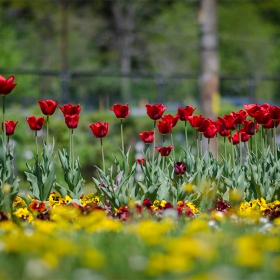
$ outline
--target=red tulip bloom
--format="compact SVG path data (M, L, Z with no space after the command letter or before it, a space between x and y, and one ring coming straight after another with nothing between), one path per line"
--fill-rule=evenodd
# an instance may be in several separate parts
M218 117L218 118L220 121L224 126L227 130L234 130L236 127L236 120L234 116L230 115L225 115L222 117Z
M152 105L146 104L147 114L152 120L157 120L161 118L164 112L167 108L167 106L163 106L163 104L156 104Z
M178 176L185 174L186 170L186 165L182 162L175 162L174 165L174 174Z
M137 161L138 164L141 165L145 166L146 158L138 158Z
M242 124L243 121L247 119L246 118L248 114L247 112L243 110L239 110L238 112L231 112L230 115L231 115L235 118L235 122L238 126L238 124Z
M246 142L250 139L250 135L247 134L243 128L240 130L241 136L241 140L242 142Z
M230 142L234 145L238 144L239 142L239 134L242 134L240 135L241 141L242 142L246 142L250 139L250 135L247 134L244 130L244 129L239 130L241 131L236 131L236 132L230 139L230 135L228 138Z
M256 104L250 104L248 105L243 105L249 116L253 117L254 118L255 118L255 114L263 108L260 105Z
M101 122L97 122L96 124L91 124L89 127L91 128L93 135L97 138L102 138L106 136L108 132L108 123L106 122L105 121L103 125Z
M66 115L65 118L65 123L69 129L73 129L77 128L79 119L80 116L77 114L73 115Z
M262 109L255 114L255 119L258 124L264 124L268 123L271 119L271 115L269 111L265 109Z
M59 103L56 102L52 100L41 100L39 101L38 102L40 107L43 114L48 116L53 115Z
M70 115L79 115L81 110L81 108L79 104L77 105L66 104L64 105L60 107L59 107L62 112L64 116L68 115L72 116Z
M191 116L196 108L190 107L192 106L187 106L184 108L178 107L178 111L179 119L182 121L187 121L189 116Z
M206 119L204 119L204 120L200 126L196 128L199 133L204 133L211 124L212 126L212 121L208 118Z
M224 125L219 121L221 120L218 120L215 122L212 123L216 126L217 130L217 132L218 132L220 136L224 137L228 137L230 135L230 131L225 129Z
M44 117L41 117L37 118L34 116L29 116L31 117L26 117L26 119L29 125L31 130L37 131L41 130L45 120L44 121Z
M6 135L9 136L13 135L15 130L16 124L17 126L18 121L16 122L15 122L12 120L7 120L9 121L5 121L6 131ZM3 121L2 124L2 131L4 131Z
M10 93L11 93L11 91L15 88L17 84L13 84L14 80L14 76L11 76L7 79L0 75L0 94L2 95L6 95Z
M114 112L116 117L122 119L126 118L130 113L129 107L128 106L128 102L126 105L116 104L113 105L113 108L108 108Z
M158 121L157 123L158 129L161 134L165 135L171 132L172 128L172 123L170 122L162 121Z
M145 144L149 144L153 142L154 140L154 131L147 131L145 132L139 134L139 135L141 139Z
M276 106L271 106L269 109L269 111L271 115L271 119L274 120L280 119L280 107Z
M217 129L215 125L214 124L210 124L212 125L209 125L205 132L203 133L204 137L208 138L212 138L216 135L217 131Z
M280 118L276 120L271 119L268 123L264 124L263 127L265 129L271 129L275 127L278 127L280 123Z
M166 147L156 147L156 148L159 152L161 155L162 156L164 157L169 155L173 147L171 144L170 146Z
M254 135L256 133L257 129L256 130L257 126L255 129L255 125L254 121L250 120L244 120L243 123L244 127L244 131L249 135ZM256 122L256 126L258 125Z
M164 121L173 123L172 124L172 127L175 127L178 121L179 117L179 115L177 114L174 116L171 115L171 114L167 114L165 115L161 118L163 122Z
M202 115L198 116L196 115L192 115L194 116L190 116L189 115L188 120L192 127L197 129L197 128L201 126L201 125L204 121L205 119Z

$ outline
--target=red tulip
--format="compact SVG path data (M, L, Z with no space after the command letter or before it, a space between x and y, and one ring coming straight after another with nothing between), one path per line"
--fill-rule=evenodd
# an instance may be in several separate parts
M116 117L122 119L126 118L130 113L129 107L128 106L128 102L126 105L116 104L113 105L113 108L108 108L114 112Z
M191 116L196 108L194 108L190 106L186 106L185 108L178 107L178 112L179 118L181 121L185 121L188 120L188 117Z
M179 115L177 114L174 116L171 115L171 114L167 114L165 115L161 118L163 122L164 121L170 122L172 123L172 127L175 127L178 121L179 117Z
M198 116L196 115L192 115L194 116L190 116L189 115L188 120L192 127L197 129L197 128L201 126L201 125L204 121L205 119L202 115Z
M64 116L68 115L72 116L70 115L77 115L75 114L79 115L81 110L81 108L79 104L77 105L66 104L64 105L60 107L59 107L62 112Z
M37 118L34 116L29 116L31 117L26 117L26 119L29 125L31 130L37 131L41 130L45 120L44 121L44 117L41 117Z
M182 162L175 162L174 165L174 174L178 176L185 174L186 170L186 165Z
M268 123L271 119L271 115L269 111L265 109L262 109L257 112L256 111L255 118L255 119L258 124L264 124Z
M11 93L11 91L15 88L17 84L13 84L14 80L14 76L11 76L7 79L0 75L0 94L2 95L6 95L10 93Z
M146 104L147 113L149 117L153 120L157 120L161 118L164 112L167 108L167 106L163 106L163 104L156 104L152 105Z
M161 155L162 156L164 157L169 155L173 147L171 144L170 146L166 147L156 147L156 148L159 152Z
M39 101L38 102L40 107L43 114L48 116L53 115L59 103L56 102L52 100L41 100Z
M238 112L231 112L230 115L232 115L235 119L235 123L238 124L242 124L243 121L247 119L246 118L248 114L247 112L243 110L239 110Z
M220 121L224 126L227 130L234 130L236 127L236 120L234 116L230 115L225 115L222 117L218 117L218 118Z
M218 120L215 122L212 123L216 126L217 130L217 132L218 132L220 136L224 137L228 137L230 135L230 131L225 129L224 125L219 121L221 120Z
M271 120L267 122L269 123L264 124L263 127L265 129L271 129L275 127L278 127L280 123L280 118L276 120L271 119Z
M172 128L172 123L170 122L162 121L158 121L157 123L158 129L161 134L165 135L171 132Z
M139 134L139 135L141 139L145 144L149 144L153 142L154 140L154 131L147 131L145 132Z
M6 135L9 136L13 135L15 130L16 124L17 126L18 121L16 122L15 122L11 120L7 120L9 121L5 121L6 129ZM3 122L2 123L2 131L4 131Z
M146 158L138 158L137 161L138 164L141 165L145 166Z
M254 135L256 133L257 129L256 128L258 127L255 128L255 124L254 121L248 120L244 120L243 123L244 127L244 131L249 135ZM256 125L256 126L258 126L257 122Z
M210 125L212 125L212 121L208 118L206 119L204 119L204 120L200 126L196 128L198 132L203 133L205 132Z
M66 115L65 118L65 123L69 129L73 129L77 128L79 119L80 116L77 114L73 115Z
M215 125L214 124L210 124L212 125L209 125L205 132L203 133L204 137L208 138L212 138L216 135L217 131L217 129Z
M260 110L263 108L260 105L256 104L250 104L248 105L243 105L249 116L253 117L254 118L255 118L255 114Z
M271 115L271 119L275 120L280 119L280 107L276 106L271 106L269 109L269 111Z
M97 122L96 124L91 124L89 127L91 128L93 135L97 138L102 138L106 136L108 132L108 123L106 122L105 121L103 125L101 122Z
M250 135L247 134L244 130L244 129L239 130L241 131L236 131L236 132L230 139L230 135L228 138L230 142L234 145L238 144L239 142L239 134L242 134L240 135L241 141L242 142L246 142L250 139Z

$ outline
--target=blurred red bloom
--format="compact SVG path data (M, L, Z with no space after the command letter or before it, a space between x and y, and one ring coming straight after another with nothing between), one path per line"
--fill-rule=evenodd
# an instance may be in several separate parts
M189 122L193 128L197 128L201 126L201 125L204 121L205 119L202 115L198 116L196 115L192 115L194 116L189 116L188 119Z
M222 117L218 117L218 118L223 125L224 125L225 129L230 130L234 130L236 127L236 118L234 116L230 115L225 115Z
M116 117L122 119L126 118L130 113L129 106L128 108L128 103L124 105L120 104L115 104L114 103L113 108L108 108L114 112Z
M172 127L175 127L178 121L179 117L179 115L177 114L174 116L171 115L171 114L167 114L165 115L161 118L163 122L164 121L173 123L172 124Z
M262 109L258 111L255 115L255 119L258 124L264 124L268 123L271 119L271 115L269 111L270 110Z
M37 118L34 116L29 116L31 117L26 117L26 119L29 125L31 130L37 131L41 130L45 120L44 121L44 117L41 117Z
M239 110L238 112L231 112L230 115L231 115L235 118L235 122L238 126L238 124L242 124L243 121L247 119L246 118L248 114L247 112L243 110Z
M172 129L172 122L160 121L158 121L157 124L159 132L164 135L170 133Z
M216 126L217 130L217 132L218 132L220 136L224 137L228 137L230 135L230 131L225 129L224 125L223 125L219 119L215 122L212 123Z
M81 110L81 108L79 104L77 105L66 104L64 105L60 107L59 107L62 112L64 116L68 115L72 116L70 115L77 115L75 114L79 115Z
M91 128L93 135L97 138L102 138L106 136L108 132L108 123L106 122L105 121L103 125L101 122L97 122L96 124L91 124L89 127Z
M40 202L36 200L34 200L29 204L29 208L33 211L39 212L43 212L47 209L45 204L43 203L45 202Z
M42 100L38 101L40 107L43 114L48 116L53 115L59 103L55 102L57 101L49 100Z
M276 106L271 106L269 109L269 111L271 115L271 119L275 120L280 119L280 107Z
M265 124L263 126L264 129L271 129L275 127L278 127L280 123L280 118L276 120L270 119L272 120L270 120Z
M173 147L171 144L170 146L166 147L156 147L156 148L159 152L161 155L162 156L164 157L169 155Z
M152 203L150 199L149 198L145 198L142 203L142 206L147 207L145 208L151 209Z
M138 164L141 165L145 166L145 164L146 158L138 158L137 161Z
M212 138L216 135L217 131L217 129L215 125L214 124L210 124L212 125L209 125L205 132L203 133L204 137L208 138Z
M186 170L186 165L182 162L175 162L174 165L174 174L178 176L185 174Z
M191 116L196 108L194 108L190 106L186 106L185 108L178 107L178 112L177 114L179 115L179 119L182 121L187 121L189 116Z
M17 84L13 84L14 80L14 76L11 76L7 79L0 75L0 94L3 95L7 95L14 89Z
M149 144L153 142L154 140L154 131L147 131L145 132L139 134L139 135L141 139L145 144Z
M152 120L157 120L161 118L164 112L167 108L167 106L163 106L163 104L157 104L149 105L151 104L146 104L147 114Z
M16 124L17 126L18 121L14 122L13 120L7 120L9 121L5 121L6 131L6 135L9 136L13 135L15 130ZM4 131L3 121L2 124L2 131Z
M65 123L69 129L73 129L77 128L79 119L80 116L77 114L73 115L66 115L65 118Z
M245 132L243 128L239 131L236 131L234 135L230 138L230 135L228 138L230 142L234 145L238 144L239 142L239 134L242 134L240 135L241 139L241 142L246 142L250 139L250 135L249 135Z
M255 118L255 114L260 110L262 110L262 107L260 105L256 104L251 104L247 105L243 105L243 106L247 112L249 116L253 117L254 118Z
M208 118L206 119L204 119L200 126L196 128L198 132L203 133L205 132L210 125L212 125L212 121Z
M244 131L249 135L254 135L256 133L257 129L256 130L254 121L250 120L245 120L243 121ZM256 122L256 126L258 125Z

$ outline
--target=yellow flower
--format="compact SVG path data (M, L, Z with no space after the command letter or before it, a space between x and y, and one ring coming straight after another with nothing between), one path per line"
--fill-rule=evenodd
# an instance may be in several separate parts
M27 206L26 202L20 197L18 196L14 199L13 204L14 208L19 209L17 208L22 208L27 207Z
M191 209L194 214L196 214L200 213L200 212L195 205L191 202L187 202L186 205Z
M31 223L34 219L33 215L29 212L27 208L18 208L13 214L20 219L25 220L23 221L28 221L28 223Z

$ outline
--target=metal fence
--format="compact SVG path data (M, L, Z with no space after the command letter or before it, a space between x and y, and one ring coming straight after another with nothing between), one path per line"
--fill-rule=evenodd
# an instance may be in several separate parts
M18 85L15 90L12 98L8 98L7 102L14 103L18 103L25 107L32 105L40 99L53 99L61 103L81 103L87 110L107 108L114 103L129 103L131 107L140 107L144 104L149 103L163 103L175 108L177 106L187 104L199 106L199 74L177 74L169 75L149 73L133 73L125 76L117 73L91 72L82 72L70 71L66 72L54 71L38 71L9 69L0 69L0 73L6 76L15 75L15 81ZM261 76L251 75L246 75L220 74L220 95L223 103L226 102L239 106L250 103L266 103L280 105L280 76L273 76L265 75ZM128 94L122 94L124 85Z

